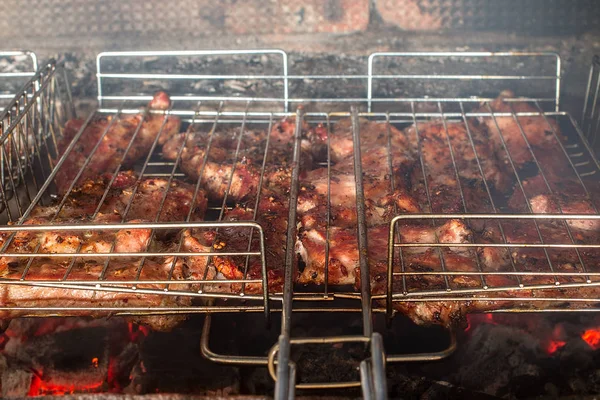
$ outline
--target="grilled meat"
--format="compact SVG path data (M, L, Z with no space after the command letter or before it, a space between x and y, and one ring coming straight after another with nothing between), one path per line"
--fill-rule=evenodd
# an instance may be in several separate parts
M23 225L60 225L64 224L162 222L191 220L197 221L203 218L207 203L202 189L197 194L193 205L194 187L182 182L151 178L138 179L132 172L121 172L117 176L105 175L94 180L89 180L71 192L60 209L58 205L36 207ZM138 288L163 290L164 286L143 284L143 280L167 280L202 279L206 271L207 257L191 255L175 261L172 257L153 257L143 260L130 257L108 257L97 255L74 257L35 258L31 261L26 257L4 256L0 258L0 269L3 279L17 279L24 278L28 281L45 280L85 280L94 282L100 279L103 271L105 280L139 280ZM182 233L164 230L155 232L153 241L151 230L132 226L119 230L64 230L22 231L13 236L9 233L0 234L0 245L6 246L6 253L86 253L161 252L173 251ZM32 306L81 307L116 307L121 306L146 307L190 305L190 298L174 296L165 297L133 293L10 285L2 285L4 305L17 304L22 307ZM157 329L169 329L182 318L144 317L139 320ZM184 247L184 252L208 252L212 245L197 241L195 247ZM61 315L103 315L101 311L85 311L61 312ZM0 312L0 317L8 318L26 314L19 311ZM190 284L172 284L170 290L190 290Z
M331 284L336 285L354 285L358 277L358 245L356 235L357 216L356 211L356 181L354 169L352 125L349 118L334 124L331 131L321 125L307 132L313 147L313 154L317 161L327 161L327 146L330 145L330 158L336 164L329 169L321 168L302 172L298 202L299 232L295 250L305 264L298 278L299 283ZM360 120L361 158L363 169L363 181L369 242L369 251L381 252L387 241L387 224L396 212L418 212L420 207L410 194L408 184L415 153L414 144L404 133L390 125ZM329 228L329 258L326 257L328 224Z
M497 160L487 134L469 122L469 130L464 122L439 121L422 122L407 128L407 136L414 137L418 131L421 153L430 184L436 186L444 184L449 185L456 183L457 176L465 181L470 180L482 181L483 178L494 188L499 191L506 191L510 184L510 180L503 165Z
M63 204L58 203L50 206L38 206L33 209L28 220L22 223L27 224L62 224L95 222L99 223L142 222L159 222L182 221L189 217L192 221L202 220L207 206L207 201L204 190L195 191L193 186L175 179L170 182L166 179L156 178L147 178L139 179L132 171L124 171L116 175L106 174L93 180L89 180L73 190L64 200Z
M581 183L573 178L565 177L561 179L549 180L540 175L536 175L523 181L523 191L518 186L509 200L508 204L511 209L517 212L532 212L538 214L597 214L597 196L590 198L589 193L593 195L594 192L587 192ZM579 230L600 230L600 221L591 219L589 220L567 220L568 223L571 228Z
M78 185L85 180L96 177L105 173L112 173L120 165L126 168L132 166L134 162L147 155L156 140L160 146L173 135L179 132L180 121L177 117L158 114L153 112L169 110L170 100L167 94L163 92L157 92L148 105L149 112L145 114L121 115L114 121L109 117L93 120L89 123L71 151L66 155L66 159L56 175L54 180L59 193L65 193L71 185ZM59 156L63 156L72 140L83 127L85 121L77 119L68 121L65 126L62 139L58 145ZM79 182L73 182L80 172Z
M465 123L434 121L418 123L408 128L407 135L412 136L418 133L420 144L423 169L415 169L412 178L413 191L422 204L431 203L432 213L491 212L493 208L485 184L486 182L490 190L505 191L511 183L502 164L497 160L485 134L472 125L467 132Z
M189 214L193 220L202 220L207 204L203 191L198 192L195 203L192 207L194 188L190 185L174 180L168 186L168 180L148 178L139 181L131 172L123 172L114 177L106 175L93 181L89 180L71 193L60 210L58 206L39 206L33 209L31 217L24 221L23 225L56 225L90 223L152 222L157 221L164 222L185 220ZM100 230L78 231L20 231L14 237L5 251L13 253L21 253L37 251L44 253L76 253L144 252L149 245L151 233L149 229L136 229L132 227L117 231ZM1 257L0 262L4 270L9 263L14 262L13 258ZM12 236L6 232L0 235L0 246ZM112 180L117 185L108 186ZM99 205L100 201L104 197L103 205ZM27 261L20 257L21 262Z
M558 126L541 116L513 117L500 116L467 122L422 121L402 131L389 124L359 120L366 216L370 281L373 294L386 294L389 223L394 216L403 213L475 213L496 211L493 195L512 191L516 180L505 149L505 144L520 177L534 162L533 153L552 181L558 182L548 190L540 176L525 179L527 199L534 212L595 212L595 200L574 186L573 171L557 144ZM570 239L565 225L554 221L541 221L536 228L532 221L464 220L404 220L398 224L396 243L443 243L447 247L404 247L395 249L394 272L406 274L393 279L394 292L413 296L428 290L442 296L448 291L486 288L502 297L534 297L546 292L506 291L520 283L527 285L553 285L583 282L583 273L599 263L594 251L489 246L494 243L568 243ZM263 229L266 249L268 291L282 292L284 273L295 119L283 119L269 131L231 129L178 133L178 119L150 114L141 125L149 144L146 153L164 123L163 134L158 139L166 159L175 160L188 177L200 184L210 201L236 203L224 213L224 221L257 221ZM295 251L303 262L294 268L297 284L360 285L353 136L350 118L330 125L302 126L301 176ZM108 177L86 183L71 194L58 214L56 206L36 208L26 224L46 223L144 221L200 220L207 203L202 190L192 206L193 188L175 180L165 199L166 180L138 180L134 175L118 174L100 209L96 203L103 195ZM186 229L150 239L150 231L135 228L109 233L52 232L19 234L7 249L29 251L39 245L42 252L109 251L114 240L113 253L141 251L150 247L161 251L174 249L180 241L183 252L260 252L259 232L235 226L213 229ZM263 276L260 257L220 255L207 262L208 257L148 258L141 274L170 273L174 279L215 279L215 283L192 288L208 292L261 294L263 290L261 283L231 283L226 280L259 279ZM394 307L418 322L450 324L466 312L504 307L514 302L479 300L476 293L472 302L394 302ZM28 280L65 275L69 264L59 259L35 259L28 273ZM142 117L137 116L117 120L105 136L115 142L130 139ZM596 221L569 221L576 243L598 242ZM504 91L490 106L494 112L537 112L531 105L503 101L515 95ZM77 258L70 277L101 272L105 257ZM131 277L140 261L114 257L107 266L107 279L120 273ZM83 158L65 162L67 173L57 177L57 185L65 192ZM144 298L121 293L111 297L104 292L97 298L107 302L131 301L144 306ZM16 276L24 271L22 263L4 256L4 273ZM91 175L112 170L113 163L93 157ZM514 269L539 273L525 277L502 275L480 276L477 272L505 272ZM528 205L517 187L507 206L519 211ZM98 121L86 134L97 140L110 121ZM126 164L140 157L135 142L125 159ZM124 157L123 147L116 151L107 144L111 158ZM74 149L71 154L88 154L93 145ZM167 109L159 96L149 108ZM187 305L188 300L174 296L171 305ZM73 289L73 299L94 293ZM66 137L75 136L77 124L72 121ZM329 169L316 164L328 161L328 145L332 164ZM478 243L478 247L457 247L459 243ZM553 276L561 272L576 272L578 276ZM189 289L188 284L176 283L171 288ZM43 300L55 305L53 294Z
M479 121L486 127L499 159L508 163L508 154L517 168L521 168L533 161L530 149L556 149L558 145L555 138L554 133L560 138L560 131L555 121L543 116L518 116L514 115L508 116L479 117ZM508 90L501 92L498 98L487 105L481 106L478 112L487 113L491 111L495 113L539 113L539 109L526 102L511 102L506 100L515 98L514 93Z
M279 293L283 291L283 285L287 231L288 226L287 221L289 206L289 199L285 196L272 192L262 193L256 210L248 207L238 206L228 211L224 219L226 221L255 221L260 224L263 230L266 250L267 274L268 288L270 293ZM212 264L218 273L226 279L262 279L262 266L260 258L256 256L215 256ZM244 227L221 227L216 237L215 249L230 252L244 252L249 251L260 252L260 238L259 233L256 229ZM243 289L246 293L251 294L262 293L261 283L247 283ZM234 292L241 292L242 284L230 284L228 290Z
M138 288L159 290L162 294L152 295L135 292L123 292L59 287L12 285L0 285L0 293L3 307L85 307L98 308L98 310L62 310L56 313L61 316L83 316L102 317L111 315L102 307L178 307L191 305L191 297L164 294L165 285L139 283ZM172 279L174 283L169 286L170 291L189 290L191 285L177 282L186 279L200 279L194 271L189 270L183 261L178 261L173 269L169 259L161 263L147 259L142 269L138 261L125 262L116 260L109 263L104 277L108 280L136 280L139 273L139 280L143 281ZM46 260L31 267L27 277L27 281L61 281L68 269L68 264L54 262ZM86 262L77 262L70 274L70 280L97 282L104 267L102 263ZM130 317L158 331L169 331L186 317L177 315L163 316L153 316ZM36 314L33 312L22 310L2 310L0 314L0 319L9 319ZM20 280L23 271L21 268L11 266L2 272L2 279Z
M178 147L186 141L175 137L165 145L166 157L176 159L180 149L182 168L195 180L204 168L202 180L211 199L222 201L225 195L239 204L225 212L223 221L256 221L262 226L265 238L268 288L270 292L282 292L283 284L289 203L288 197L291 181L291 170L288 165L292 157L292 148L295 123L294 119L284 119L273 126L271 132L246 131L241 139L238 131L220 133L213 137L209 154L213 154L212 147L217 139L223 145L214 149L238 147L238 141L222 139L228 135L232 135L240 139L239 154L244 160L244 165L233 167L232 160L215 152L215 156L203 163L209 137L200 134L187 140L183 148ZM223 280L259 280L262 276L262 263L258 256L217 256L212 259L211 267L218 273L216 283L206 284L203 290L211 292L256 294L264 291L260 283L230 284ZM230 227L220 227L213 240L213 251L236 252L261 252L259 231L244 227L234 226ZM194 246L202 231L187 231L187 242L184 247ZM263 175L261 186L261 171L263 159L268 163ZM311 157L304 157L304 165L310 165ZM228 192L229 179L233 170L233 180ZM219 168L219 173L211 168Z
M201 176L201 183L211 200L222 201L225 196L231 201L238 202L247 201L257 192L261 177L263 186L278 192L289 190L289 183L285 187L285 180L292 174L290 165L295 127L293 119L284 119L273 126L270 132L245 130L240 137L240 128L206 133L194 131L174 136L163 147L163 156L170 160L179 160L179 164L186 175L196 182ZM303 151L303 163L310 164L311 158L308 151ZM303 147L307 148L309 142L305 141ZM263 160L266 166L262 173Z

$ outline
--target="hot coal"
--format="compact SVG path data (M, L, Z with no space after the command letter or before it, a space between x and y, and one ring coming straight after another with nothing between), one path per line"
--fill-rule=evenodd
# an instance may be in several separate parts
M37 319L23 319L15 320L4 333L3 342L1 377L3 398L29 396L112 391L121 389L128 385L130 371L138 361L137 343L131 341L127 323L120 319L91 321L80 319L66 319L52 318L43 320Z

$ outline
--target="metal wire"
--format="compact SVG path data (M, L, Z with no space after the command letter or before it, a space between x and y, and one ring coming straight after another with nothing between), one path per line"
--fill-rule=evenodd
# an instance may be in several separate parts
M0 288L11 285L135 294L152 296L201 298L211 300L208 305L172 307L81 307L77 308L8 306L1 309L39 315L55 315L65 311L89 311L146 314L208 312L264 312L267 318L270 311L282 312L284 341L272 348L267 357L222 356L209 349L211 316L206 316L201 345L203 354L216 362L266 365L275 378L275 361L293 345L351 341L371 346L371 358L383 347L372 340L371 312L386 312L390 319L395 313L394 304L401 301L456 301L515 300L515 312L525 303L534 305L543 301L570 301L581 305L594 300L562 295L531 299L518 290L557 289L596 288L600 283L591 279L599 275L581 253L598 248L600 244L579 244L568 221L600 219L599 215L560 215L504 214L487 182L470 123L478 118L493 121L516 180L528 204L528 197L497 120L511 117L528 147L550 193L554 194L551 180L536 157L521 118L534 117L548 125L557 144L585 193L590 194L586 176L600 169L589 144L570 115L559 111L560 89L560 59L553 53L375 53L369 57L367 75L290 75L285 51L248 51L146 52L101 53L97 59L98 99L101 107L89 116L61 158L57 151L65 120L73 115L68 88L53 62L41 70L32 81L25 96L12 101L12 113L3 119L0 155L2 177L0 215L13 225L0 227L7 237L1 250L4 257L27 258L29 266L21 278L0 280ZM86 139L86 129L96 118L110 116L113 124L127 115L140 113L139 102L153 98L147 92L137 95L115 90L111 82L151 80L178 82L244 80L282 81L278 94L233 97L223 93L172 93L173 107L166 112L146 110L123 154L128 154L144 120L161 116L163 127L169 117L179 117L190 126L185 136L193 139L202 123L209 127L192 204L197 200L215 135L225 127L233 124L240 129L231 156L233 163L226 198L236 166L244 156L241 144L245 128L250 125L271 131L275 119L292 116L296 122L289 201L285 265L279 266L285 271L283 293L275 293L268 287L263 226L256 222L270 143L265 141L252 220L233 222L222 220L230 205L226 199L214 206L218 221L193 221L191 212L181 221L166 223L157 222L168 193L161 193L158 214L148 218L155 222L102 224L25 225L27 219L38 205L58 204L57 216L75 184L71 185L65 197L55 198L52 182L79 141ZM384 161L393 175L392 126L405 127L414 123L420 149L422 138L420 130L430 118L441 119L450 158L446 161L457 179L463 214L398 215L391 221L388 251L388 280L386 293L371 293L364 192L362 186L361 136L359 117L386 124L388 156ZM226 227L238 229L249 241L242 251L185 252L180 241L169 251L147 251L123 253L93 253L81 252L48 254L35 251L19 253L9 250L16 234L96 230L112 232L122 229L150 229L152 236L175 228L213 230ZM294 288L294 251L301 154L302 122L323 122L327 129L327 199L324 283L321 290ZM342 118L351 118L354 150L354 174L356 181L357 237L360 260L361 294L329 285L332 217L331 202L332 192L331 131ZM378 81L393 83L397 80L449 81L458 84L467 81L528 81L548 84L551 95L544 97L534 94L506 101L510 104L523 101L534 105L534 112L496 112L491 109L466 111L478 103L495 99L467 93L456 97L382 97L375 86ZM418 57L481 58L540 57L556 66L556 74L406 74L376 74L373 67L378 57ZM175 74L111 70L110 64L127 58L162 57L255 56L264 54L281 59L281 74ZM464 220L489 219L498 225L502 239L500 243L443 244L436 236L434 243L399 243L399 221L420 219L433 225L450 217ZM479 247L537 248L546 253L549 270L531 272L522 269L512 261L507 271L487 271L475 251L470 251L477 266L476 270L449 268L441 251L447 246L475 250ZM355 337L293 338L291 327L293 312L362 312L364 335ZM487 214L467 214L472 208L464 193L458 166L461 154L455 153L447 126L452 121L464 124L469 143L492 210ZM213 280L206 274L198 279L175 280L173 273L177 260L183 257L210 257L234 255L244 257L243 279ZM306 98L289 93L290 81L308 78L344 82L349 79L365 80L367 91L348 98ZM558 221L568 234L566 243L546 243L538 226L539 243L509 243L503 223L511 220ZM183 148L179 148L175 162L162 161L155 142L136 169L140 172L134 191L145 177L160 177L169 182L184 176L179 170ZM441 271L410 271L402 252L410 247L433 248L439 254ZM69 258L69 268L60 280L30 280L34 261L46 257L50 259ZM132 256L139 265L134 279L116 280L106 275L109 259L119 260ZM577 254L582 271L564 271L553 265L548 250L569 248ZM80 257L97 257L103 261L103 271L94 280L72 278ZM171 258L170 270L165 279L143 279L142 268L149 257ZM350 111L321 112L289 111L290 105L309 103L360 104L367 113L354 106ZM295 365L284 361L279 392L283 396L293 393ZM442 289L414 290L410 278L434 275L443 280ZM385 356L386 362L439 359L451 353L455 343L446 351L429 355ZM369 381L382 379L382 357L361 367ZM596 122L598 91L593 91L595 81L590 80L588 95L592 97L583 116L592 112L592 127ZM248 279L249 257L261 258L261 279ZM428 166L419 150L419 162L430 210L431 196L427 180ZM512 279L515 285L498 287L490 284L489 277L500 275ZM456 283L455 276L472 276L478 285L469 288ZM355 299L357 307L335 307L336 299ZM219 291L218 285L240 284L240 293ZM416 110L421 103L437 104L437 112ZM248 284L261 285L262 294L247 294ZM360 386L358 381L332 383L331 387ZM295 388L323 388L329 385L310 383ZM552 284L535 283L537 278L552 277ZM561 119L561 131L556 130L550 119ZM387 300L386 308L379 307L370 300ZM105 191L93 215L98 213L107 196ZM560 134L570 137L568 144L561 143ZM122 171L124 157L112 173ZM302 306L304 301L316 301L317 306ZM36 139L30 145L26 138L33 132ZM555 111L542 111L549 102ZM570 277L583 282L561 282ZM251 245L258 236L259 250ZM385 109L381 112L372 112L376 105ZM399 256L400 271L394 269ZM400 290L393 283L401 279ZM282 303L271 309L270 302ZM26 193L21 188L29 181ZM391 178L391 192L396 189Z
M140 118L114 170L108 184L90 216L91 223L64 223L57 219L79 180L102 142L122 116L121 110L128 105L125 100L117 111L110 114L110 122L104 126L101 134L67 190L60 198L48 219L48 225L27 225L28 218L35 209L53 196L53 181L80 141L88 140L88 128L99 118L108 114L97 111L88 117L60 158L49 167L44 166L47 176L42 176L44 182L41 186L36 178L40 171L33 171L33 153L43 166L56 156L56 144L60 139L61 122L49 120L59 113L56 89L61 76L54 62L42 68L30 83L32 94L13 101L13 108L22 112L9 120L9 125L3 136L8 146L0 147L5 166L14 169L14 174L4 173L8 186L3 186L4 215L13 225L0 226L0 232L5 232L6 238L2 244L3 257L13 257L27 262L19 278L2 279L0 289L11 285L70 289L157 296L201 298L243 299L245 303L223 306L224 310L250 310L255 308L254 301L261 301L267 317L269 313L269 298L265 259L264 234L261 226L253 221L226 221L208 222L190 221L191 212L185 220L168 223L159 223L170 185L173 181L178 161L165 163L167 189L160 194L156 215L146 217L152 222L137 224L125 221L142 179L153 176L148 169L157 147L158 139L170 115L168 111L161 117L162 123L148 154L144 155L144 160L121 219L117 224L93 223L102 208L117 174L122 170L124 161L149 115L148 109ZM249 231L256 237L260 249L243 251L207 251L201 252L181 251L181 246L174 251L142 251L123 253L113 253L116 243L116 235L105 253L82 251L82 243L72 252L44 253L40 242L30 251L11 251L11 245L18 234L54 233L92 231L113 232L125 229L149 229L151 239L158 233L176 229L217 229L225 227ZM244 273L244 279L227 280L202 278L186 279L184 283L173 275L177 258L209 258L215 255L257 257L261 260L262 278L249 279ZM60 279L48 279L33 274L35 259L68 260L66 270ZM125 259L137 259L139 265L134 276L121 280L106 276L111 261ZM142 269L148 257L173 260L169 272L163 279L145 278ZM103 266L98 276L84 280L70 277L78 267L77 260L91 257L102 260ZM218 291L196 291L195 285L219 287L224 284L260 284L264 292L259 295ZM35 136L30 152L20 144L24 141L11 133L16 132L26 135L44 126L51 134ZM33 194L19 189L27 180L35 187ZM59 308L67 313L75 311L68 307L52 307L52 314ZM146 307L147 311L161 311L165 306ZM16 311L25 311L17 304L5 308ZM9 157L13 153L22 149L24 157ZM102 311L103 306L89 306L86 310ZM194 193L193 205L200 188L200 178ZM125 312L130 308L125 302L120 310ZM44 312L44 301L40 300L40 313ZM272 118L261 123L269 126L272 122ZM18 195L5 195L8 189ZM41 153L49 154L46 163ZM16 207L18 218L12 213ZM169 287L177 282L175 290ZM220 210L222 216L226 202Z

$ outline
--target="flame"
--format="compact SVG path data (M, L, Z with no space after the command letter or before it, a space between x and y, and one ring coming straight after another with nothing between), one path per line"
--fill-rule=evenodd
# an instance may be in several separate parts
M45 382L39 375L33 375L28 394L31 397L47 395L64 395L76 393L92 393L101 391L104 383L104 380L97 382L80 386L70 385L66 386L53 384L52 382Z
M581 337L591 348L595 350L600 349L600 327L595 327L597 328L592 328L585 331L582 333Z
M498 325L495 321L492 313L488 313L484 314L471 314L467 315L467 327L465 328L465 332L469 332L471 330L477 325L481 324L481 323Z

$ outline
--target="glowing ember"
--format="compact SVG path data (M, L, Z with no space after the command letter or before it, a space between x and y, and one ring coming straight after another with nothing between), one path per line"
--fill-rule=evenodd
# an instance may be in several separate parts
M96 368L98 368L99 363L98 365L98 363L99 361L97 357L93 357L95 358L92 358L92 365Z
M594 328L586 330L581 336L581 337L592 349L596 350L600 348L600 327L596 327L598 328Z
M488 313L484 314L473 314L467 315L467 327L465 328L465 332L469 332L472 329L477 325L483 323L496 325L497 324L494 320L492 313Z
M128 324L128 328L129 340L134 343L143 338L147 336L149 332L148 328L144 326L135 324L134 324L130 322Z
M104 381L94 383L80 386L70 385L69 386L57 385L50 382L45 382L38 375L34 375L29 389L28 396L57 395L63 395L77 393L92 393L101 391Z
M551 340L546 348L546 352L550 355L554 354L558 350L566 345L566 342L557 340Z

